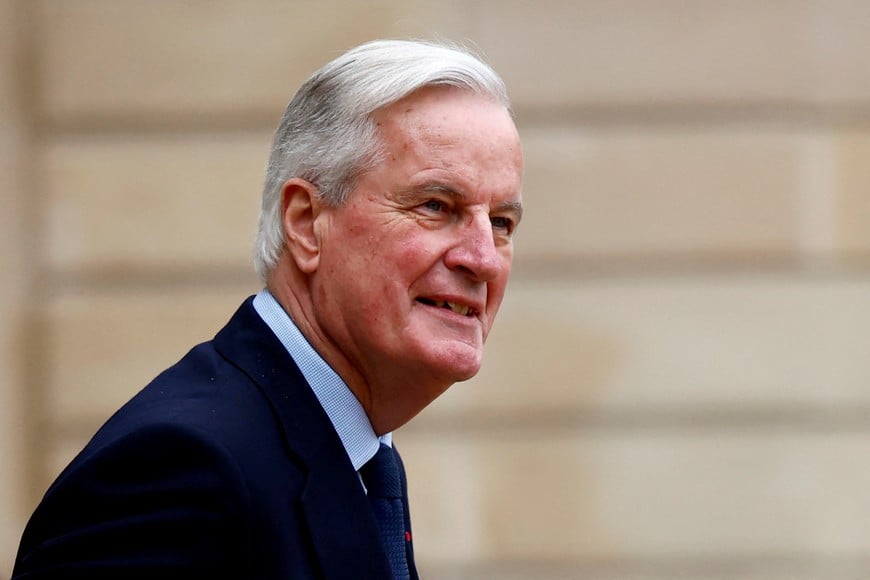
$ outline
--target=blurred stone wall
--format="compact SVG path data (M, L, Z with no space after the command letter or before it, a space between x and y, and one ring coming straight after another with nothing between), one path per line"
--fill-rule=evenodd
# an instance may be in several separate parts
M397 435L409 471L419 564L426 579L825 579L866 577L870 560L870 355L870 3L857 0L469 0L296 1L190 0L0 0L0 454L0 576L8 574L23 523L50 481L113 410L196 342L212 337L244 297L259 289L249 263L262 174L272 131L287 100L310 71L354 44L377 37L443 37L475 44L504 76L512 93L526 154L525 219L517 237L515 273L480 376L455 387Z

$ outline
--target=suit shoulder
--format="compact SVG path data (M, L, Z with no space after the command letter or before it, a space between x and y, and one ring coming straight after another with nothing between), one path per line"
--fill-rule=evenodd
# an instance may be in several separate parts
M161 559L176 562L179 568L190 567L218 572L223 568L231 570L241 565L241 559L231 547L243 541L252 498L240 468L229 453L197 429L174 424L156 423L135 430L79 455L53 484L34 513L22 537L16 569L20 572L28 570L59 574L68 569L97 570L109 563L121 570L140 562L143 566L158 565ZM197 548L185 547L190 537L196 537Z

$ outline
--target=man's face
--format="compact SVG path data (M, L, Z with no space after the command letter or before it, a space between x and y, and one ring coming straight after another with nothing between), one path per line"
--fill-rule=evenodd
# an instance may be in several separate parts
M386 152L380 164L362 176L345 205L326 208L318 219L322 238L320 262L311 284L318 327L372 386L381 382L407 379L408 389L417 384L438 384L441 391L454 382L472 377L480 368L483 345L501 303L511 269L513 248L512 234L520 219L522 159L518 134L508 112L500 105L456 89L429 87L375 114Z

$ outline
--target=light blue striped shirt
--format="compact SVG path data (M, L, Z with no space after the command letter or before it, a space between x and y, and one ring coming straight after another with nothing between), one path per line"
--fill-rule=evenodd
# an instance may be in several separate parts
M378 438L361 404L341 378L315 350L299 330L290 317L267 289L262 289L253 300L254 309L279 339L299 368L333 425L355 470L359 469L376 454L380 441L392 447L392 434L388 433Z

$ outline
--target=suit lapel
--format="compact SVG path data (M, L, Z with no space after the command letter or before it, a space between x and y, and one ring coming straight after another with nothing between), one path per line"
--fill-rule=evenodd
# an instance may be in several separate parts
M313 544L325 576L330 579L364 578L389 578L389 565L380 543L375 521L356 473L331 422L299 370L280 342L255 311L249 297L213 342L220 353L246 373L269 401L282 425L287 449L308 469L305 486L300 501L312 535Z

